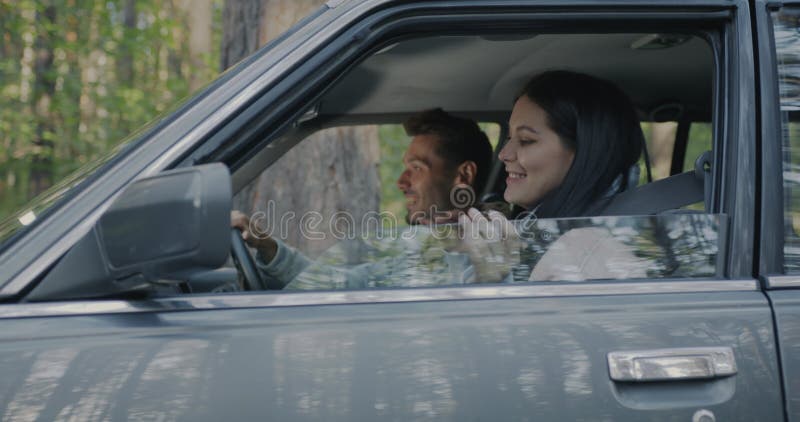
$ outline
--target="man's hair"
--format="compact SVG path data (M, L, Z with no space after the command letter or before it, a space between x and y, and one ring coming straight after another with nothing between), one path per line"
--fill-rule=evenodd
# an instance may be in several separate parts
M455 168L466 161L473 161L477 168L475 179L472 186L478 196L480 195L487 181L489 175L492 157L492 149L487 136L474 120L454 116L439 108L421 111L407 119L403 125L406 132L409 136L426 135L435 135L438 139L435 150L438 155Z

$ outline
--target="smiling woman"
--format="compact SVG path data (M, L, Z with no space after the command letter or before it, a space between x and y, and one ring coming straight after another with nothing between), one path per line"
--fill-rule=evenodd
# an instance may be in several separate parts
M522 96L515 104L509 123L510 138L500 152L499 157L504 164L508 175L504 197L506 201L519 205L526 209L534 209L551 192L561 184L572 165L575 154L574 146L560 139L559 135L549 126L551 120L545 111L527 96Z
M563 71L550 71L536 76L524 87L514 106L509 123L510 139L499 154L509 175L504 199L528 210L536 209L536 215L543 218L580 216L589 213L601 214L602 204L597 201L610 199L613 195L630 187L627 173L639 160L644 143L644 138L634 106L624 92L611 83L588 75Z

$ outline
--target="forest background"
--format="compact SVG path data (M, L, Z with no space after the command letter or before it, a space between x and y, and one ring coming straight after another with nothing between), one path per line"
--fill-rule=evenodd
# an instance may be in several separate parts
M325 3L319 0L0 0L0 207L0 221L21 210L24 205L84 165L115 151L136 129L172 109L222 72ZM296 198L285 198L292 193L277 184L267 173L237 196L235 207L252 212L263 207L263 198L282 198L281 204L313 210L350 211L357 215L374 208L402 213L403 199L394 184L402 164L395 159L381 161L379 157L398 157L409 141L398 126L375 128L348 128L320 135L289 153L272 172L276 174L301 171L305 177L285 177L289 180L313 180L314 170L296 164L309 154L326 158L337 167L349 167L338 174L363 174L378 167L377 181L331 179L338 186L294 190ZM675 125L646 127L652 160L658 174L668 170L672 142L653 142L658 139L674 139ZM702 128L704 135L710 145L710 130ZM352 202L353 196L365 199ZM307 198L321 198L313 203Z
M111 152L140 127L171 109L234 64L323 4L322 0L0 0L0 190L0 221L81 167Z
M0 219L14 211L83 165L109 152L129 134L213 78L220 71L220 57L223 4L222 0L52 0L46 1L0 0L0 146Z

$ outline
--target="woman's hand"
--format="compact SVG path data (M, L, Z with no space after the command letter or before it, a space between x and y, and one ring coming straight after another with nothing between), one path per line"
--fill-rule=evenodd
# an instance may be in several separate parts
M519 254L521 243L514 226L502 213L490 209L485 216L475 208L471 208L460 215L458 220L460 229L461 251L469 256L476 270L478 282L495 282L502 281L510 271L513 266L519 264Z

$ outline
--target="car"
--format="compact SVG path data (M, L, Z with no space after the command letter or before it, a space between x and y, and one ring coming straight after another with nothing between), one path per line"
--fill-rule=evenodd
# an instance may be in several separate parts
M798 198L800 2L749 0L331 0L321 9L211 83L175 111L134 135L127 144L0 225L0 322L0 413L7 420L120 419L199 420L683 420L800 421L800 202ZM481 122L497 143L492 178L483 198L496 198L504 191L503 168L496 155L506 136L509 111L519 89L532 74L551 69L568 69L611 80L631 96L643 123L676 122L667 173L628 191L603 216L537 221L543 253L574 229L602 226L634 252L647 276L571 278L568 264L558 261L549 281L431 285L423 265L410 268L405 286L319 284L300 292L259 278L252 256L228 222L232 208L269 212L267 201L250 201L258 185L296 189L302 179L344 189L350 184L374 183L384 163L399 159L398 154L367 162L363 176L333 175L333 167L285 160L329 132L368 126L349 138L349 147L384 142L415 111L435 107ZM326 265L362 259L368 254L341 241L333 224L321 239L306 235L303 251ZM274 204L284 216L313 211L323 191L314 191L295 204ZM375 230L356 238L376 250ZM295 225L286 242L299 241L300 226ZM644 158L640 167L649 174L652 161ZM328 141L328 152L346 148Z

